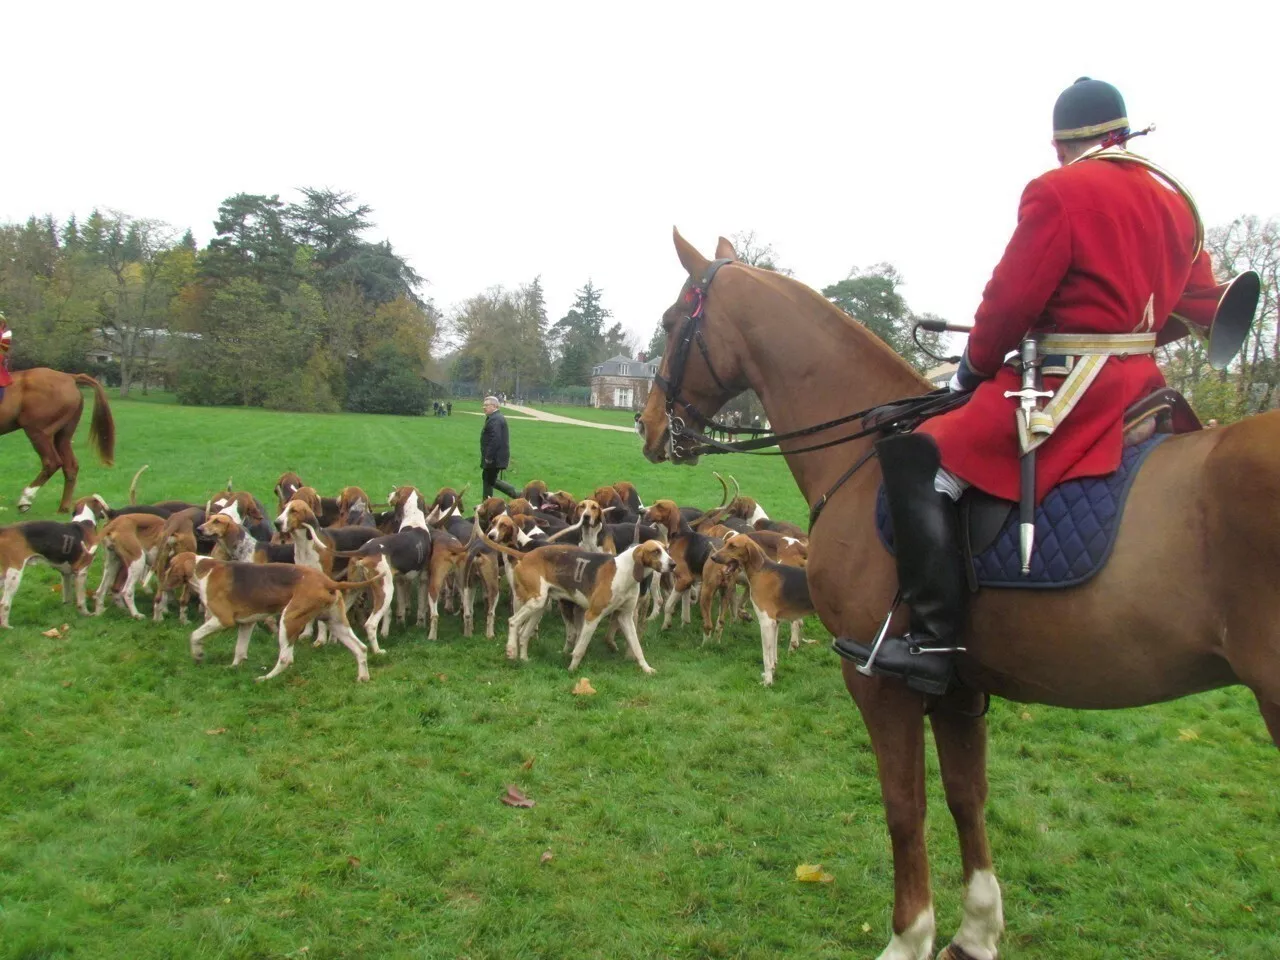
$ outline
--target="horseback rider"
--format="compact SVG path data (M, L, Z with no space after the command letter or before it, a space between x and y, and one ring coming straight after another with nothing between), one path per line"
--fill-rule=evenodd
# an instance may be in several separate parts
M925 422L916 432L889 437L876 443L893 529L900 594L911 610L908 634L883 639L869 672L902 678L915 690L944 694L954 679L953 657L965 626L969 588L958 533L955 503L969 485L1003 499L1019 500L1019 459L1029 449L1036 455L1034 502L1064 480L1109 474L1120 466L1124 410L1166 384L1151 352L1187 333L1183 324L1166 324L1171 315L1204 327L1211 323L1215 283L1196 206L1175 179L1126 148L1131 133L1122 96L1112 84L1082 77L1060 94L1053 110L1053 143L1060 166L1032 181L1022 193L1016 229L983 294L969 339L950 389L973 394L966 404ZM1034 436L1017 417L1022 374L1006 358L1030 332L1045 336L1044 389L1054 395L1034 416ZM835 650L867 671L872 645L840 639ZM1080 354L1049 347L1054 338L1071 345L1071 335L1091 334Z
M12 345L12 332L8 327L3 313L0 313L0 404L3 400L6 388L13 382L8 366L8 355Z

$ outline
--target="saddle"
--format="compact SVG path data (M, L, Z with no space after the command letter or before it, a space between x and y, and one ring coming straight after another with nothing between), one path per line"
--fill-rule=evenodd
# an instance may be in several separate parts
M1092 577L1105 563L1114 542L1127 493L1148 453L1170 435L1201 430L1200 421L1181 393L1166 387L1133 404L1124 415L1124 449L1120 467L1112 476L1068 481L1053 489L1036 510L1037 548L1030 577L1022 577L1019 572L1016 503L969 487L959 502L961 537L971 590L984 586L1023 588L1059 588L1077 585ZM891 532L883 488L877 500L876 522L883 543L892 549Z

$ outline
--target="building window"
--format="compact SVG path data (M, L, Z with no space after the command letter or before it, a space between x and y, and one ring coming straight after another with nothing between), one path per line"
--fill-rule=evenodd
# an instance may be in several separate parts
M621 364L621 376L629 376L630 372L630 368L628 364Z

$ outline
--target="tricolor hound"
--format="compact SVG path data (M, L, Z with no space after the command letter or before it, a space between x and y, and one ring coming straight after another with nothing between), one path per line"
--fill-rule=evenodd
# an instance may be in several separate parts
M762 682L767 686L772 685L777 664L778 621L791 621L793 625L791 650L799 646L798 625L801 620L815 611L808 590L805 568L771 562L759 544L748 535L739 534L730 538L713 556L716 561L728 567L730 571L741 570L748 579L751 601L760 626L763 664Z
M480 536L488 545L516 561L514 579L520 609L510 620L506 654L509 659L528 660L528 644L550 600L568 600L584 610L585 616L573 644L569 670L574 671L579 666L597 626L605 618L616 614L632 655L645 674L655 672L645 659L635 624L635 608L640 596L640 586L651 570L660 574L672 571L674 563L660 542L649 541L631 548L616 557L565 546L544 546L525 554L491 540L481 531ZM571 637L567 631L565 651L569 652Z
M256 680L263 681L277 676L293 663L293 645L305 626L318 618L326 620L333 635L351 651L358 664L357 681L368 681L366 648L348 626L342 592L362 588L364 583L339 583L310 568L289 564L258 564L221 561L182 552L174 558L165 574L164 589L172 590L189 583L198 594L207 612L207 620L190 635L191 653L197 663L204 661L203 638L234 625L239 629L232 667L244 662L254 624L278 615L279 657L273 669Z
M25 566L31 562L46 562L60 571L63 579L62 591L63 603L70 603L73 593L79 612L88 616L85 581L98 544L97 523L104 517L98 505L89 498L76 502L72 522L32 521L0 527L0 570L4 589L0 596L0 628L8 628L11 604L20 584Z

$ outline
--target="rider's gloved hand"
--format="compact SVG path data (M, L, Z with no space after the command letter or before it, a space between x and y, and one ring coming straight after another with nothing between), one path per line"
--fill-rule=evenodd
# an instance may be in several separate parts
M955 373L948 383L948 389L954 393L967 393L975 389L986 379L975 372L969 365L967 347L960 360Z

